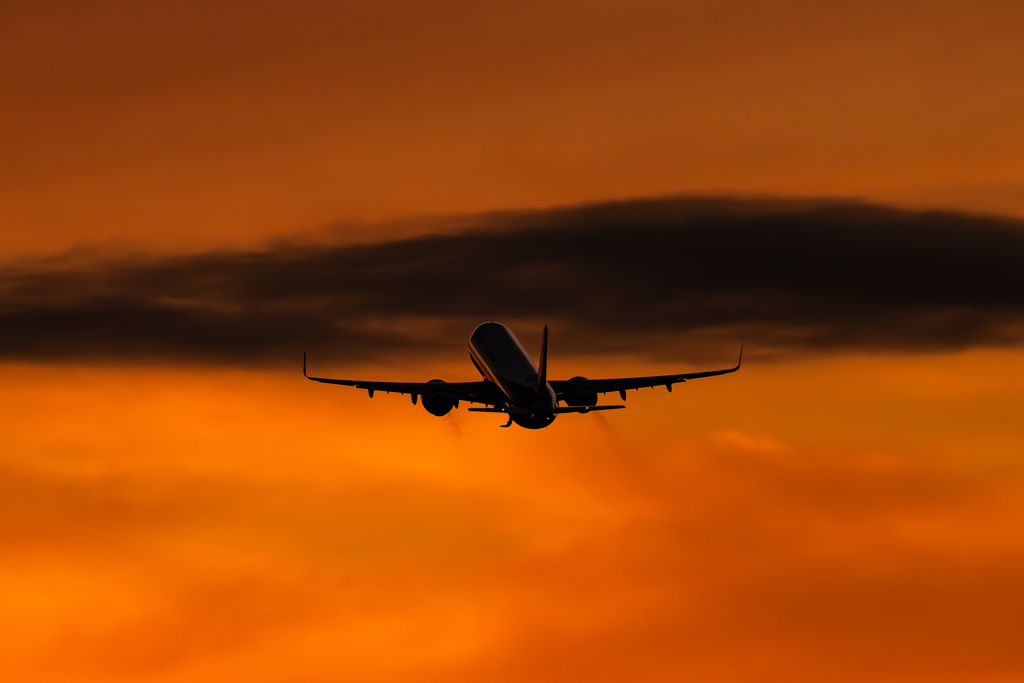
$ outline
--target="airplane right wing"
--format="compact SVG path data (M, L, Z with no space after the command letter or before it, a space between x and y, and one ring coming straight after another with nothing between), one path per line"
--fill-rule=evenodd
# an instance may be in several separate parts
M549 382L556 394L557 400L562 401L585 397L600 393L618 392L624 401L626 390L662 386L666 386L670 391L673 384L684 382L688 380L727 374L735 372L741 367L742 359L742 345L737 366L727 369L656 376L625 378L565 380L557 381L553 380Z

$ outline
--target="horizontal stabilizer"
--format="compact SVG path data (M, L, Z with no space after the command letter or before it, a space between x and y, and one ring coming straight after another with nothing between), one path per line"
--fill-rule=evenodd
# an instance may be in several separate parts
M627 407L623 405L609 405L605 406L560 407L554 409L554 414L573 413L587 413L593 411L623 409ZM468 408L469 412L495 413L532 415L537 413L537 411L522 408L510 407L495 407L493 408Z
M605 406L592 406L570 407L559 407L554 410L554 413L558 414L565 413L587 413L593 411L623 409L627 407L623 405L607 405Z

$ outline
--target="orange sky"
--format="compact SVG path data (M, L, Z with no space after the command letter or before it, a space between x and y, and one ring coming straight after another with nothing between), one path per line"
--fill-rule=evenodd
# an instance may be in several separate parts
M1018 349L972 348L955 353L860 353L829 348L814 357L750 358L736 375L629 395L625 412L562 416L547 430L499 429L500 418L457 411L439 420L405 399L311 384L292 371L198 365L0 362L0 680L21 682L164 681L1018 681L1024 679L1024 469L1024 358ZM165 255L300 237L382 241L418 230L417 217L685 193L860 196L900 204L1024 214L1024 3L1006 2L739 2L307 2L42 3L14 0L0 6L0 263L95 243ZM475 379L470 362L441 366L426 352L377 368L323 358L332 370L389 379ZM559 376L666 372L663 363L561 349L551 358ZM470 328L450 345L463 350Z
M12 366L4 367L3 536L0 676L7 680L57 681L176 680L670 680L1020 680L1024 586L1024 475L1019 458L1024 438L1015 420L1024 408L1024 362L1017 352L972 352L945 356L856 358L746 368L736 376L629 395L627 412L605 416L562 416L548 431L498 430L499 418L458 412L439 420L401 399L308 384L296 374Z
M808 0L586 2L376 2L370 3L182 2L141 5L111 0L94 4L6 2L0 10L0 86L5 94L0 121L0 255L59 250L81 241L118 237L151 249L193 249L252 242L347 221L558 204L683 192L826 194L1024 213L1024 42L1024 9L1017 0L827 3Z

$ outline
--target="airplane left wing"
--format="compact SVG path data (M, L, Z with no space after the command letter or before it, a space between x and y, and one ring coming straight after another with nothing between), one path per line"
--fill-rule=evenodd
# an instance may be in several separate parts
M337 379L309 376L306 371L306 361L304 353L303 373L307 379L318 382L352 387L367 390L371 399L375 391L388 393L409 394L413 396L415 401L417 397L439 397L459 401L489 405L497 405L502 402L494 394L489 382L484 381L451 383L440 381L421 383L385 382Z
M742 359L742 345L737 366L727 369L656 376L626 378L563 380L559 381L553 380L549 382L559 401L570 400L602 393L619 392L621 398L625 401L625 391L632 389L666 386L670 392L673 384L684 382L688 380L727 374L735 372L741 367Z

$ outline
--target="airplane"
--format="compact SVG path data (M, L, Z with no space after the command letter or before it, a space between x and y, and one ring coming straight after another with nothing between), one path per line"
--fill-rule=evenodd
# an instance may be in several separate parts
M511 330L501 323L489 322L477 326L468 343L470 359L483 377L482 381L450 383L436 378L425 383L382 382L336 379L308 376L304 352L303 374L309 380L367 390L370 398L378 391L389 393L410 394L413 406L421 396L423 407L434 416L444 416L463 402L482 404L484 408L467 408L471 412L507 414L508 422L502 427L510 427L513 423L528 429L547 428L559 414L621 409L626 405L598 405L598 394L617 392L624 402L627 390L663 386L671 393L673 385L689 380L733 373L740 369L742 361L742 345L737 366L727 369L643 377L600 379L593 380L580 376L565 380L547 380L548 327L544 327L539 366L535 364Z

